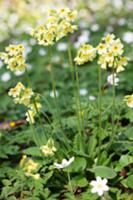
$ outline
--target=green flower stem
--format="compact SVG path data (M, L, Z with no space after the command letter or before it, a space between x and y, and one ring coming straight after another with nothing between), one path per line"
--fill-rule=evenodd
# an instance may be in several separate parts
M115 107L116 103L115 100L116 96L115 83L115 71L113 66L113 78L112 93L112 135L110 136L109 149L112 144L114 140L115 134Z
M42 130L43 135L44 133L45 141L44 142L48 141L46 140L46 136L44 132L44 128L43 123L40 117L39 113L35 100L33 101L35 108L36 112L38 116L40 125ZM27 81L30 87L32 88L32 86L29 76L27 69L25 71ZM33 135L34 134L35 135L36 133L35 127L34 126L31 121L31 120L30 121L30 126L32 123L32 131L34 127ZM29 115L29 111L28 114L29 117L31 117ZM36 137L36 135L35 137L34 135L34 140ZM29 118L30 119L32 118Z
M60 111L58 103L58 100L56 92L56 81L54 75L52 61L51 57L52 59L52 50L50 46L49 48L49 52L50 66L50 72L52 84L52 88L54 96L54 102L56 109L56 113L55 120L57 117L58 123L59 125L61 130L63 131L62 123L61 120Z
M47 106L48 106L48 110L51 110L51 106L47 100L43 95L40 95L44 101ZM50 125L51 123L51 121L47 114L44 112L43 114L47 119L49 123Z
M81 135L81 123L82 119L81 121L80 110L80 106L79 91L79 79L77 69L75 73L75 70L73 64L72 54L71 49L71 45L69 41L68 44L68 53L70 68L73 85L74 95L75 96L77 109L75 110L77 110L76 115L77 113L77 125L79 134ZM76 82L75 79L75 74L76 76Z
M82 113L81 105L80 96L80 92L79 81L79 77L78 70L77 66L75 66L76 78L77 92L77 104L79 112L79 118L81 130L83 131L84 127L84 121Z
M102 142L101 138L102 124L102 88L101 90L102 85L101 72L101 67L99 64L98 69L98 91L99 89L98 96L98 113L99 111L98 118L98 122L99 126L98 124L98 130L97 134L99 134L97 136L98 140L99 154L98 152L99 156L98 154L98 160L99 160L101 148L101 142Z
M76 199L73 192L73 186L72 186L70 174L69 169L67 169L67 173L69 188L70 186L70 191L72 195L73 200L75 200Z
M41 146L39 141L36 137L36 130L32 122L32 121L29 111L27 111L29 119L29 121L32 132L33 139L36 145L39 147Z
M48 139L46 134L44 132L44 126L42 120L40 116L39 111L37 107L36 101L34 99L34 103L35 109L39 120L40 126L41 124L42 131L44 134L45 139L44 143L46 143L47 139Z

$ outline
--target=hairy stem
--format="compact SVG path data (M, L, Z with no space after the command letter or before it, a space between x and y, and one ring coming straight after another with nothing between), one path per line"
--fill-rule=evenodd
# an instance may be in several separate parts
M98 141L99 152L98 155L98 160L99 160L101 148L101 144L102 140L101 139L102 125L102 88L101 90L102 85L101 72L101 67L99 64L98 69L98 91L99 89L98 96L98 113L99 111L98 118L98 130L97 134L99 135L97 135Z
M73 186L72 186L70 174L69 169L67 171L68 182L70 189L70 191L72 195L73 200L75 200L76 199L73 192Z
M81 125L81 116L80 114L81 108L79 94L79 79L77 69L76 70L74 69L72 55L70 42L68 42L68 53L70 68L71 74L73 85L74 95L76 102L76 106L77 110L76 108L77 120L77 125L79 134L81 135L82 130ZM76 79L75 81L75 77L76 75Z
M49 51L50 65L50 71L52 86L52 88L54 96L54 102L56 109L56 113L55 120L57 117L58 123L59 125L61 130L63 131L62 122L61 123L60 109L59 108L57 95L56 90L56 81L54 75L52 61L52 50L50 46Z

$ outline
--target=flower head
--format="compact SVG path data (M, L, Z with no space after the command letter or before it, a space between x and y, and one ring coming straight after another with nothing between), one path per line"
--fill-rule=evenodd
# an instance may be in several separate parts
M128 107L133 108L133 94L129 95L128 95L124 97L124 101L125 101Z
M68 8L63 8L57 11L55 10L51 10L48 12L48 16L45 24L37 27L31 31L31 35L37 40L40 45L49 46L47 45L52 45L61 38L65 36L69 33L73 33L77 28L77 26L72 23L76 20L77 14L77 12L76 11L72 11Z
M101 179L101 177L96 177L96 180L95 181L91 181L90 185L93 187L91 191L93 193L98 193L99 196L102 196L104 193L105 192L109 190L109 187L107 185L107 179Z
M47 144L40 147L40 149L45 156L53 156L56 151L57 151L54 145L54 142L52 138L50 138L47 143Z
M36 173L37 169L38 171L39 165L39 164L30 158L29 158L25 155L23 155L22 159L20 161L20 166L23 170L26 176L29 177L33 177L35 179L39 179L40 178L40 174Z
M71 166L71 164L74 160L76 158L73 157L68 160L64 159L63 159L61 163L60 164L58 163L54 163L54 166L58 169L62 169L69 166L70 164Z
M25 50L23 45L21 44L17 45L9 45L9 46L5 48L5 52L0 53L0 57L10 70L15 72L18 71L24 71L26 67L26 65L24 55L24 50Z
M127 58L122 56L123 52L123 45L120 40L121 39L115 39L115 36L113 34L109 34L105 37L103 37L102 42L96 47L98 55L99 55L98 64L101 65L101 68L106 69L108 68L106 67L113 68L114 68L117 73L123 71L124 69L124 67L127 63Z
M37 98L32 89L33 88L27 88L20 82L13 88L11 88L8 94L14 98L14 102L17 104L22 104L28 108L28 111L26 113L26 120L31 123L34 123L35 121L35 119L34 119L38 111L40 111L41 107L41 104L37 101L39 100L35 98Z
M16 86L13 88L11 88L8 94L10 95L8 96L11 96L15 98L19 96L21 91L25 89L24 85L20 82L18 82Z
M99 54L102 54L107 52L107 48L106 44L102 43L101 43L96 47L98 48L96 48Z
M96 50L92 45L88 44L85 44L81 46L77 53L77 55L75 59L73 60L79 65L81 65L88 62L89 61L91 61L95 58L96 54Z
M103 39L104 42L108 45L112 44L114 40L115 36L114 34L107 34Z

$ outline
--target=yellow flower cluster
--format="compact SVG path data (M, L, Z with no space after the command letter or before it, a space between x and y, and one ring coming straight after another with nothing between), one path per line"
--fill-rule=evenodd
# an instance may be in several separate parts
M54 142L52 138L50 138L47 143L47 144L40 147L40 149L45 156L53 156L56 151L56 149L54 145Z
M24 71L26 67L26 65L24 55L24 50L25 50L23 45L21 44L17 45L9 45L9 46L5 48L5 52L0 53L0 57L7 66L7 68L8 68L12 71Z
M34 178L35 179L39 179L40 178L40 174L35 172L38 170L39 166L39 164L35 162L30 158L29 158L25 155L23 155L22 159L20 161L20 167L22 167L24 171L26 176L29 177L30 176Z
M133 108L133 94L125 96L124 101L126 102L127 106L130 106L128 107Z
M86 44L82 45L78 51L76 58L73 60L77 63L75 64L81 65L88 62L89 61L91 61L95 58L96 54L96 49L92 46L89 44Z
M14 102L18 104L22 104L26 106L28 109L28 111L26 113L27 118L26 119L28 122L33 123L35 122L34 117L35 119L35 115L36 115L38 110L40 110L41 106L41 104L35 100L35 95L31 88L25 88L25 86L20 82L18 82L16 86L13 88L11 88L8 94L14 98Z
M50 10L45 24L37 27L31 31L31 35L37 40L40 45L42 45L46 46L54 44L55 41L57 41L68 34L69 33L73 33L77 28L77 26L72 24L76 20L77 14L76 10L72 11L68 8L64 8L57 11L55 10Z
M115 36L112 34L108 34L107 36L103 38L101 43L96 47L99 57L98 64L100 64L102 69L107 69L107 67L115 69L117 73L123 71L124 69L124 67L127 63L127 58L122 56L123 52L123 45L120 40L121 39L115 39Z
M79 48L81 49L78 50L77 57L73 60L77 63L75 64L81 65L88 62L88 61L92 61L95 57L97 53L99 57L98 60L98 64L100 64L101 68L106 69L108 68L106 67L113 68L116 70L116 73L120 72L124 70L124 67L127 63L127 58L122 56L123 52L123 45L120 40L121 39L115 39L115 37L113 34L109 34L105 37L103 37L102 42L95 48L89 44L85 44Z

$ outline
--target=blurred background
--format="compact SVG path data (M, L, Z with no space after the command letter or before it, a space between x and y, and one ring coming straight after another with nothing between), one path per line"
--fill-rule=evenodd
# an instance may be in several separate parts
M0 50L3 51L6 46L12 43L14 44L23 43L26 49L25 55L30 77L33 84L34 89L44 94L50 102L51 94L51 88L48 69L49 61L47 57L47 49L37 45L35 40L29 35L31 28L33 28L39 24L45 23L46 15L48 9L54 9L68 6L69 8L78 10L78 30L71 37L73 49L73 56L75 56L78 47L85 42L90 43L94 46L98 44L103 36L108 33L113 33L122 40L125 46L125 54L128 58L129 62L125 72L119 74L120 84L118 88L119 95L123 95L131 93L133 88L132 81L133 83L133 8L133 0L0 0ZM64 38L58 42L54 48L52 57L55 68L55 73L57 73L57 89L59 93L62 107L67 107L68 103L70 102L69 95L71 96L71 83L68 71L69 66L67 52L67 39ZM7 95L7 91L19 81L27 82L21 71L14 74L7 69L0 60L0 78L1 112L5 112L10 109L12 100ZM95 96L97 93L97 80L97 69L96 64L89 64L89 67L82 67L79 69L80 73L80 87L83 95L89 95L86 97ZM103 74L103 78L106 81L107 74L105 72L105 78ZM68 99L64 98L62 94L67 95ZM12 115L8 111L9 119ZM68 84L64 86L66 80ZM16 105L14 105L15 109Z

